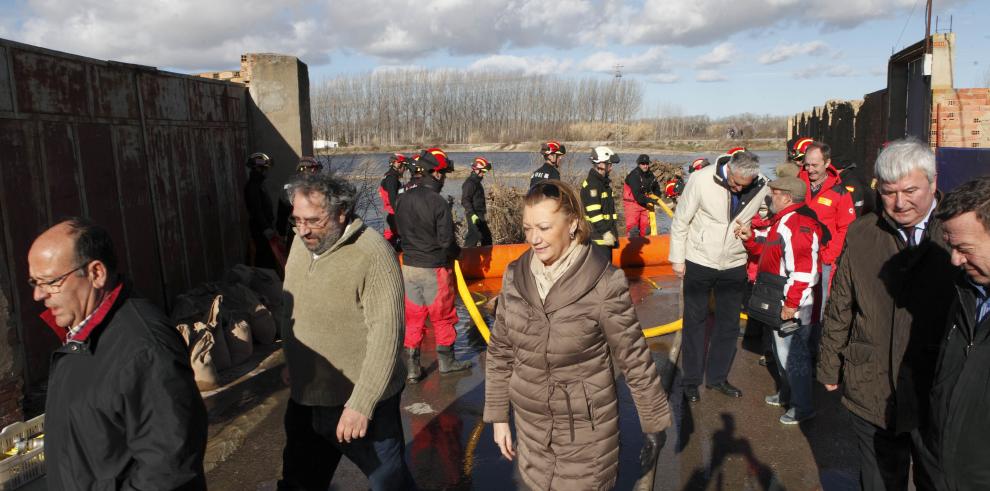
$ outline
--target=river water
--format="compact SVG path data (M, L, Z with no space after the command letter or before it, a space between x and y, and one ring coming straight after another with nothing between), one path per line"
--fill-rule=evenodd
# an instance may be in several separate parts
M373 154L344 154L318 157L334 172L350 176L359 187L365 189L367 198L358 207L359 214L368 225L380 231L384 229L384 214L381 200L377 191L381 179L388 167L389 153ZM493 164L493 171L488 173L484 180L485 184L496 183L525 190L528 186L530 174L542 164L542 156L535 152L449 152L448 157L453 160L455 169L461 176L477 156L483 156ZM585 152L567 155L561 166L561 172L565 180L577 180L584 177L590 169L590 163ZM715 152L701 152L694 154L656 152L648 154L655 160L687 165L695 159L704 157L714 162L719 154ZM785 151L754 151L760 158L762 171L767 176L774 177L774 168L785 159ZM464 178L448 178L441 192L445 197L450 196L454 201L456 215L463 212L459 203ZM634 167L638 154L620 153L620 163L615 165L612 172L612 179L623 179Z

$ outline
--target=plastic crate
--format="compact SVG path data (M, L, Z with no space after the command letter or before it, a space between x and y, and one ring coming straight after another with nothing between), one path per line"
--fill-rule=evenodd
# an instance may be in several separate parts
M44 414L27 421L15 423L4 428L0 433L0 450L6 454L14 453L0 461L0 491L7 491L19 488L45 475L45 462L43 438L44 430Z

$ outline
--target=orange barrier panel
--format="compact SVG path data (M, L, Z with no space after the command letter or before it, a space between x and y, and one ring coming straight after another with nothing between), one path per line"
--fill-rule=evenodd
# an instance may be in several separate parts
M528 244L509 244L463 249L459 258L460 267L464 277L467 281L496 278L500 278L508 265L529 249ZM669 235L660 235L647 237L621 238L619 248L612 250L612 261L615 266L624 269L635 269L669 265Z

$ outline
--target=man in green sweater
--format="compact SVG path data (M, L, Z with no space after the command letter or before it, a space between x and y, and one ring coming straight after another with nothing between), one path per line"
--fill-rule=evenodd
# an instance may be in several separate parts
M404 295L403 282L394 250L380 234L364 225L353 213L356 195L355 187L337 176L302 174L293 177L286 189L293 208L296 239L286 263L284 289L290 317L285 324L284 342L287 365L284 377L292 389L285 418L286 444L283 455L283 477L277 489L327 489L342 455L353 461L368 477L373 490L402 490L416 488L404 460L404 440L399 405L405 374L399 359L403 337Z

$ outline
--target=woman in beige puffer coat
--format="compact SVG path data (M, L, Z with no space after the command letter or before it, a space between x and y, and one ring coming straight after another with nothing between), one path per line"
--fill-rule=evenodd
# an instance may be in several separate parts
M526 485L534 489L610 489L615 485L618 463L618 405L615 382L616 368L626 377L649 446L662 447L662 432L670 423L670 412L660 379L635 314L624 273L612 265L606 251L588 245L588 227L577 212L582 209L574 191L558 181L546 181L529 190L523 215L527 241L533 248L508 266L504 277L496 321L487 353L484 421L494 423L496 441L506 458L518 457L519 470ZM508 423L510 404L513 410L518 444L514 449Z

